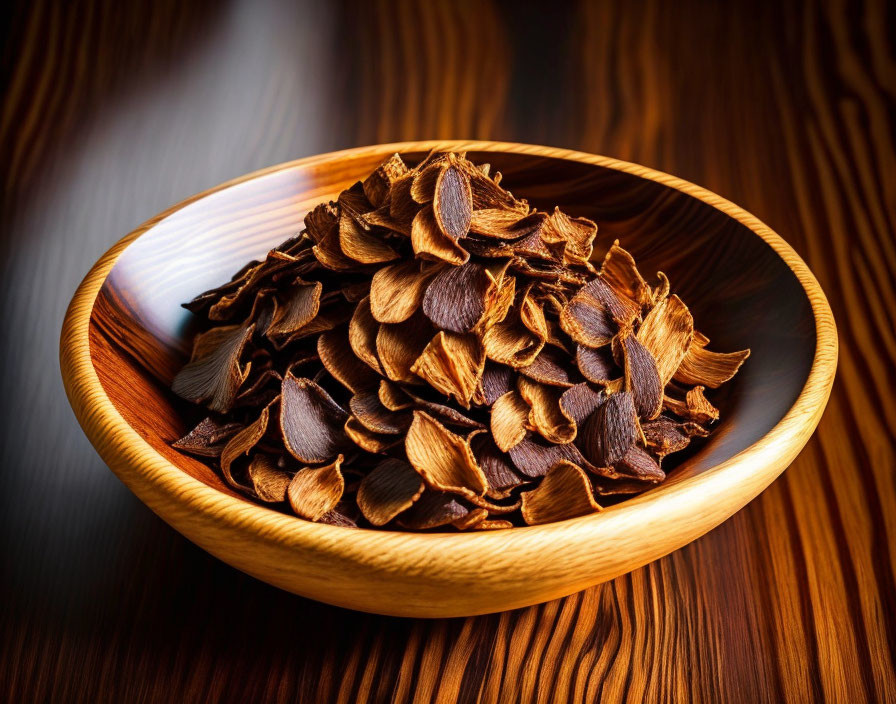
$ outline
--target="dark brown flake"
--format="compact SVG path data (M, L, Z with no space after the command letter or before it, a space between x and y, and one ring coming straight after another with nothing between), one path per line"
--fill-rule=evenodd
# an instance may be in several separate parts
M718 353L708 349L709 338L695 330L692 314L661 272L647 279L618 241L595 252L597 224L575 213L535 210L504 187L501 174L458 153L432 151L414 167L396 153L366 177L309 211L302 231L240 269L230 280L184 305L204 321L189 361L172 382L176 394L207 408L206 417L172 446L206 460L235 492L278 509L333 526L417 530L491 530L568 519L600 510L594 496L624 497L651 489L675 469L667 457L707 434L723 413L710 392L735 374L750 352Z

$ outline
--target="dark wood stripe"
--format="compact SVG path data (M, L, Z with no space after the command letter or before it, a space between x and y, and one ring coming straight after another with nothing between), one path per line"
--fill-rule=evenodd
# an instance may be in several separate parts
M509 2L344 2L329 10L332 34L321 39L333 77L323 76L319 95L282 90L301 65L264 45L276 19L302 14L214 3L111 4L99 0L83 3L38 2L17 7L4 46L0 155L7 168L2 199L3 306L8 332L1 352L4 406L2 461L9 490L1 505L0 698L11 701L215 701L233 698L274 701L345 701L617 701L891 701L896 699L896 406L890 391L896 384L896 69L892 2L827 3L583 2L529 10ZM68 293L94 257L145 214L198 190L190 165L221 161L203 176L205 186L265 163L355 144L438 136L496 138L560 144L634 160L692 179L747 207L780 232L806 258L830 298L841 333L841 374L817 436L788 472L751 505L704 539L635 573L550 605L467 620L409 622L346 612L296 599L236 573L185 542L122 491L82 440L55 384L57 320ZM147 170L158 143L134 146L118 185L87 169L122 158L101 141L109 123L132 129L156 114L146 106L179 80L198 102L213 98L215 62L198 71L191 58L210 56L251 20L258 35L257 52L233 81L257 81L257 125L246 133L230 134L226 113L209 126L175 114L161 127L183 148L178 161ZM310 146L294 107L301 99L325 116L327 134ZM210 156L202 131L226 132L232 154Z

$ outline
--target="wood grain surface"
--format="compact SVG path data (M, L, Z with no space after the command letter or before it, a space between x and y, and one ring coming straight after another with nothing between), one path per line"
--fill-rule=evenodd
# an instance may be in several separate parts
M339 606L385 615L444 618L492 613L546 602L609 580L666 555L708 532L762 492L798 456L820 421L837 369L837 336L830 308L816 280L789 246L753 216L705 189L640 165L553 147L486 141L441 141L378 144L312 156L246 175L172 207L123 238L96 263L72 299L61 331L60 358L65 390L83 430L106 463L147 506L190 540L238 569L294 593ZM548 525L464 534L357 531L299 520L240 497L208 465L171 447L202 417L169 390L175 370L182 366L196 320L179 306L301 229L304 212L366 176L397 151L414 164L434 149L465 151L473 163L488 163L514 185L514 194L545 210L558 203L564 211L602 223L595 245L601 252L621 237L646 272L663 268L717 349L750 348L750 364L714 398L724 418L708 440L693 444L683 456L663 465L669 476L660 486L589 516Z
M0 348L2 416L0 520L0 698L11 701L210 701L232 699L283 701L896 701L896 410L891 391L896 381L896 68L893 5L882 2L585 2L544 5L481 2L233 3L28 2L15 9L4 45L0 154L5 165L0 244L3 338ZM831 300L841 337L839 377L818 433L789 470L756 501L698 542L613 582L541 606L472 619L418 621L363 615L299 599L244 576L189 544L135 499L104 467L77 426L64 398L56 361L56 343L64 307L84 272L120 236L171 203L247 171L295 157L361 144L416 138L481 138L554 144L637 161L699 183L746 207L784 236L810 265Z

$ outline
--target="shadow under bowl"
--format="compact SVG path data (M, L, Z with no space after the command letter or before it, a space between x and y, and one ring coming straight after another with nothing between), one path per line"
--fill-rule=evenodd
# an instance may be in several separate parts
M781 238L744 210L702 188L648 168L603 157L547 147L489 142L442 141L380 145L306 158L242 177L174 206L125 237L98 261L76 292L65 319L61 341L62 372L68 396L80 424L106 463L143 502L187 538L234 567L288 591L336 605L383 614L425 617L462 616L511 609L560 597L625 573L685 545L725 520L761 492L793 459L814 431L828 398L836 369L837 335L829 305L808 267ZM175 397L167 387L188 353L191 320L179 304L226 280L246 262L300 231L306 211L360 179L396 150L413 162L432 149L466 150L473 161L491 163L514 194L545 210L556 205L569 214L591 218L599 224L598 249L604 249L616 238L634 254L642 272L664 271L717 351L751 348L752 354L734 381L714 397L724 418L715 433L677 465L664 484L595 515L542 526L459 534L417 534L351 529L307 522L237 496L207 465L169 447L198 418L196 409Z

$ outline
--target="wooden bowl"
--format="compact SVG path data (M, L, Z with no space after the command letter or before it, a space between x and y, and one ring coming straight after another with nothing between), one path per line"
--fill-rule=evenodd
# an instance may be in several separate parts
M377 613L421 617L463 616L516 608L564 596L638 567L685 545L719 524L756 496L794 459L817 425L831 390L837 359L837 334L828 302L808 267L778 235L739 207L700 187L648 168L595 155L530 145L450 141L379 145L306 158L247 175L189 199L144 224L109 250L89 272L71 302L61 335L61 367L68 396L80 424L106 463L141 500L183 535L232 566L286 590L331 604ZM299 231L306 211L358 180L394 151L416 158L433 148L467 151L473 160L491 162L514 193L543 208L555 205L572 214L590 217L600 224L599 245L620 238L646 272L665 271L718 351L752 348L752 355L728 389L716 397L724 415L720 427L657 488L595 515L543 526L467 534L418 534L349 529L307 522L248 501L234 493L203 463L169 448L197 415L167 389L170 380L185 358L190 317L178 304L226 279L245 262Z

